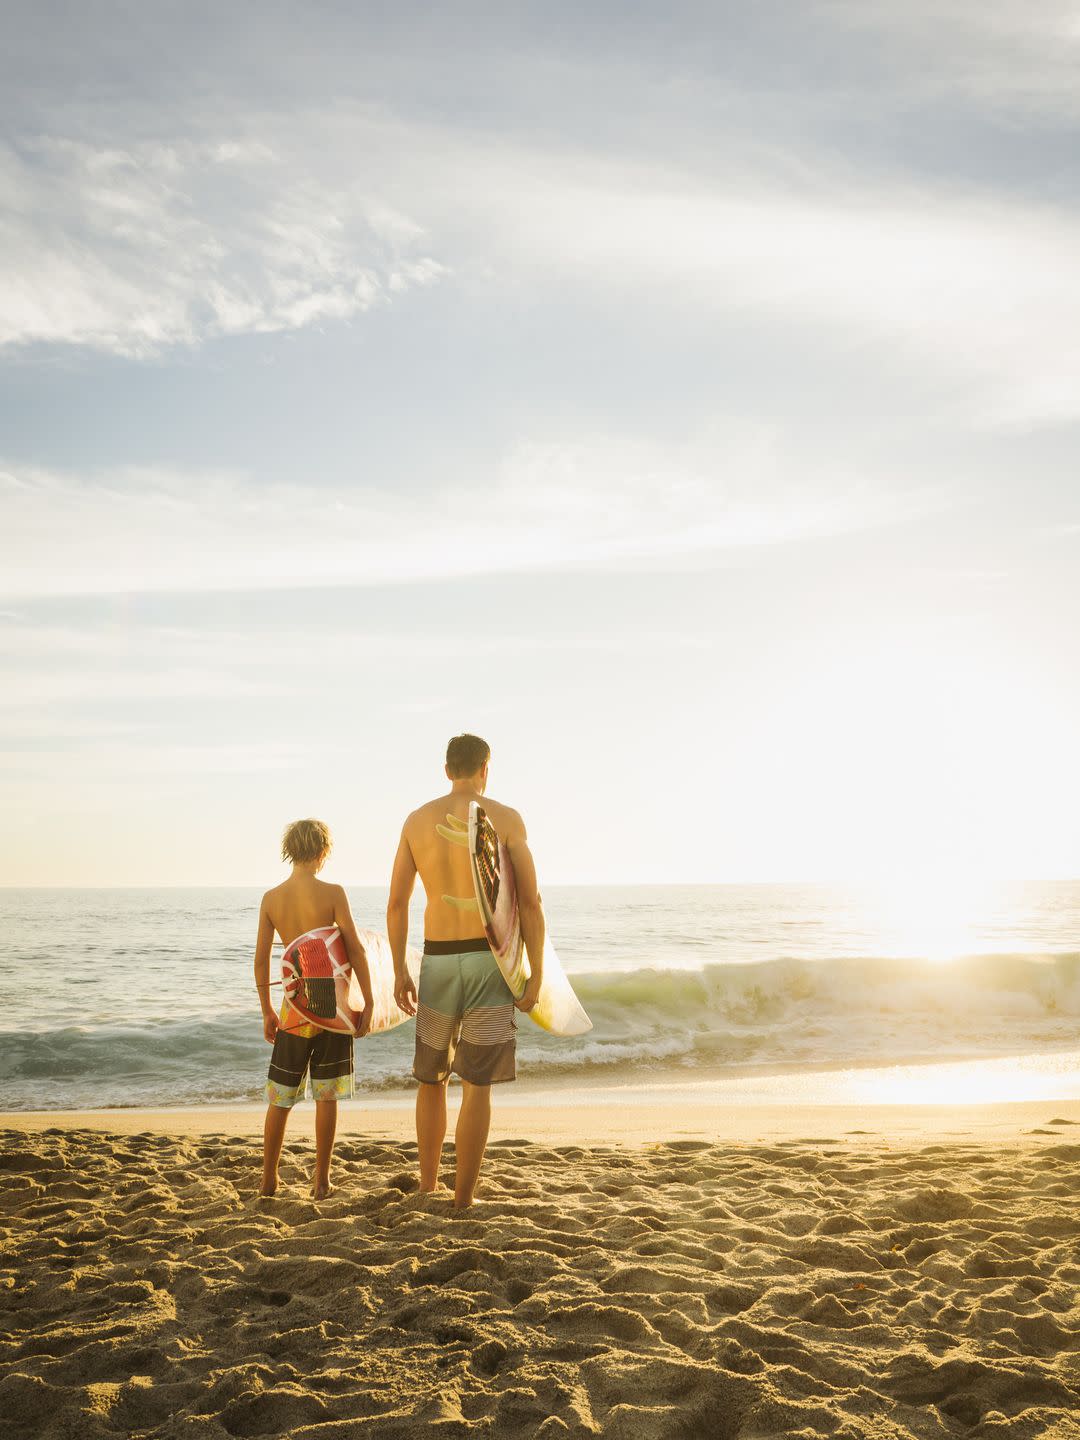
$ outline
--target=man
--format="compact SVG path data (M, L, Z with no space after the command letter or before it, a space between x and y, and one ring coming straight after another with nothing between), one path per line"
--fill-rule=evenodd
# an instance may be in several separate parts
M515 1079L516 1010L527 1011L536 1003L542 976L545 927L534 866L521 816L514 810L485 797L491 748L477 736L462 733L448 743L445 771L452 788L407 816L393 867L387 922L395 969L395 995L400 1008L418 1018L413 1073L419 1083L416 1108L421 1193L438 1190L441 1152L446 1129L446 1087L451 1071L460 1077L463 1095L455 1136L456 1154L455 1207L463 1208L472 1203L490 1126L490 1085ZM438 831L449 814L466 823L471 801L479 801L513 859L521 927L531 971L526 989L516 1003L491 951L475 906L468 850L447 841ZM409 903L418 873L425 889L424 948L418 994L405 965Z

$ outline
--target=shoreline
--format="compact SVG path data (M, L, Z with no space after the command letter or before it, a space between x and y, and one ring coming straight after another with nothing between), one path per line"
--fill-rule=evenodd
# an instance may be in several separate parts
M726 1104L680 1094L665 1102L626 1103L617 1093L570 1100L541 1092L519 1092L511 1103L494 1096L491 1142L518 1139L544 1143L639 1146L685 1139L745 1143L779 1140L802 1143L859 1145L901 1143L907 1145L928 1139L1001 1144L1022 1144L1065 1139L1080 1131L1080 1101L1073 1099L951 1104ZM83 1110L0 1111L0 1130L30 1135L51 1131L94 1131L126 1136L152 1133L187 1137L225 1134L250 1138L261 1134L265 1105L254 1104ZM340 1104L338 1134L351 1137L365 1135L406 1143L413 1135L412 1097L397 1102L356 1100ZM290 1138L311 1137L315 1106L305 1100L290 1121ZM456 1109L451 1090L451 1114Z

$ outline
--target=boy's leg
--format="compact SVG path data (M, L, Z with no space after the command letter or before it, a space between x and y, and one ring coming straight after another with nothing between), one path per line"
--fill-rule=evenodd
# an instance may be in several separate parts
M269 1197L275 1194L278 1182L278 1169L285 1131L290 1109L271 1103L267 1109L264 1125L264 1164L262 1185L260 1193L261 1197Z
M462 1100L455 1135L456 1155L455 1206L462 1209L472 1203L489 1133L491 1109L490 1086L473 1084L462 1080Z
M446 1081L432 1083L422 1082L418 1085L416 1105L416 1125L420 1174L419 1188L421 1193L430 1193L438 1188L438 1175L442 1149L447 1125L446 1102Z
M313 1188L314 1199L324 1199L330 1193L329 1174L336 1132L337 1116L337 1098L334 1097L315 1101L315 1112L316 1161Z
M354 1092L354 1063L353 1036L344 1033L322 1031L313 1043L310 1064L312 1093L315 1103L316 1160L313 1188L314 1199L323 1199L330 1193L329 1174L336 1132L338 1099L351 1097Z
M266 1096L269 1102L264 1124L264 1169L261 1196L268 1197L275 1193L278 1181L278 1168L289 1112L297 1097L303 1091L311 1042L280 1028L275 1037L266 1086Z

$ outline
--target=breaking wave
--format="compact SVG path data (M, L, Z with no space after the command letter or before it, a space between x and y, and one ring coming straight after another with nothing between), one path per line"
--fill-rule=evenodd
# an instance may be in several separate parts
M776 959L754 963L707 965L701 970L640 970L575 975L572 982L595 1025L589 1035L571 1040L550 1037L522 1017L518 1032L519 1077L532 1083L589 1084L590 1079L627 1069L642 1080L668 1070L707 1076L746 1067L761 1071L1056 1051L1075 1046L1080 1018L1080 952L1050 955L982 955L940 963L890 958ZM237 1012L210 1020L169 1018L0 1033L0 1081L5 1109L40 1109L207 1104L260 1099L268 1054L257 1011ZM358 1092L387 1092L409 1085L414 1030L411 1021L356 1048Z

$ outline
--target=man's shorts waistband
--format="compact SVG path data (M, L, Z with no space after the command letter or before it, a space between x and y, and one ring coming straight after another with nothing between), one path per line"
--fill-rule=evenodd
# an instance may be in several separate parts
M465 954L491 950L491 945L486 936L471 939L443 941L424 938L424 954L445 955Z

